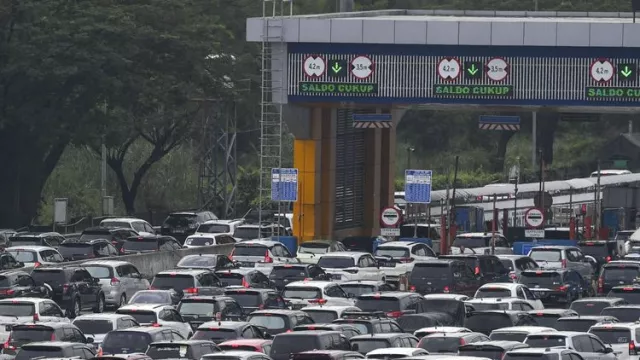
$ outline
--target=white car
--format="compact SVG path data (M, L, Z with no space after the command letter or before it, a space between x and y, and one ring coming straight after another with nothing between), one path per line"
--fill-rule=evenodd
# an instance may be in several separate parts
M405 348L395 347L390 348L384 348L378 349L371 351L366 354L366 359L393 359L406 357L415 356L429 355L429 352L425 350L420 348L410 347Z
M106 335L110 331L130 328L139 326L138 322L132 316L128 315L108 313L102 313L100 314L89 314L81 315L75 318L72 323L76 326L87 336L91 336L94 340L93 346L100 346Z
M618 359L613 349L606 345L594 334L581 332L563 331L557 331L553 332L545 332L528 335L523 342L531 347L542 348L563 347L574 350L580 354L586 360L614 360Z
M266 240L249 240L236 243L230 257L242 267L256 268L264 273L268 274L272 271L272 266L276 264L299 263L298 259L292 256L287 247L278 241ZM260 264L260 269L255 265Z
M436 293L434 294L428 294L424 295L424 298L428 300L451 300L462 301L466 301L470 299L468 296L460 294L437 293Z
M4 342L9 338L10 330L7 325L23 324L33 322L64 322L68 323L69 319L65 317L65 313L53 300L37 298L26 298L0 299L0 341Z
M24 263L25 267L31 267L35 268L47 265L58 265L64 261L63 257L55 248L43 246L20 246L16 247L10 247L5 250L9 253L18 261Z
M336 252L342 252L347 251L346 247L341 242L328 240L313 240L300 243L300 244L297 250L297 258L301 263L312 264L317 264L320 257L324 254Z
M318 281L310 280L308 281L298 281L287 284L284 288L281 295L286 300L290 302L293 310L298 310L311 305L332 305L353 306L355 302L354 298L349 298L345 291L336 283L325 281Z
M227 220L217 219L215 220L209 220L199 225L194 234L223 234L232 235L237 227L245 223L245 219L239 219Z
M169 305L147 304L129 304L116 310L116 314L122 314L129 315L135 318L140 325L150 325L171 328L177 331L187 340L193 333L190 324L184 321L181 316L174 306Z
M512 341L523 342L526 337L531 334L546 332L553 332L557 331L553 328L540 326L516 326L514 327L508 327L497 329L492 331L489 336L492 341Z
M639 350L635 350L640 346L640 323L636 322L629 323L599 324L591 326L588 332L599 337L602 342L611 346L618 359L623 360L636 360L640 359L640 355Z
M420 339L421 338L432 334L441 333L468 333L473 332L469 329L464 327L448 326L443 326L439 327L427 327L416 330L413 335Z
M516 283L487 283L489 284L482 285L476 292L474 296L475 299L484 298L517 298L522 299L529 303L533 308L533 310L540 310L544 309L543 303L538 299L534 295L527 286Z
M489 254L492 246L492 239L493 233L465 233L456 235L450 250L450 254ZM495 254L512 254L513 252L505 236L500 233L495 233Z
M409 275L413 269L416 262L432 260L437 258L436 254L428 245L419 242L403 241L391 241L378 246L374 254L386 274L386 281L394 282L398 280L401 275Z
M126 228L135 230L140 236L149 236L156 235L156 232L153 228L151 224L144 220L135 218L109 218L101 221L100 224L101 227L112 228Z
M317 306L306 306L300 310L305 312L313 319L316 324L330 323L337 319L341 318L343 313L348 312L361 312L361 310L354 306L328 305L321 305Z
M336 252L323 255L320 258L317 265L323 268L327 274L331 274L333 279L345 281L352 280L365 280L386 281L386 274L378 265L377 261L371 254L364 252Z
M472 299L465 302L472 306L475 311L494 310L517 310L528 311L535 310L531 304L524 299L514 298L481 298L477 299Z
M183 248L192 248L206 246L217 245L230 244L234 244L238 241L229 234L217 233L219 234L211 233L195 233L197 234L190 235L186 238L184 243Z

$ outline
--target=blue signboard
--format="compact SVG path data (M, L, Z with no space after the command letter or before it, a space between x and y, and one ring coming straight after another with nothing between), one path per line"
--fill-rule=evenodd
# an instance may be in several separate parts
M429 204L431 201L432 177L432 170L405 170L405 201L408 203L420 203Z
M271 198L273 201L288 202L296 202L298 193L298 169L292 168L273 168L271 172Z
M520 124L520 117L518 116L509 116L487 115L481 115L479 121L482 125L483 123L494 124L505 124L516 125Z
M353 114L353 120L356 121L392 121L392 117L391 114Z

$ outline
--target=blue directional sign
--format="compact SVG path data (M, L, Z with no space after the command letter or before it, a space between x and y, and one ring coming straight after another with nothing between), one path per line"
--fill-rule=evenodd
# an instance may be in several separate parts
M408 203L420 203L429 204L431 201L432 177L432 170L405 170L405 201Z
M298 193L298 169L292 168L273 168L271 172L271 198L273 201L288 202L296 202Z
M479 119L479 128L485 130L497 130L516 131L520 129L520 116L509 116L487 115L481 115Z

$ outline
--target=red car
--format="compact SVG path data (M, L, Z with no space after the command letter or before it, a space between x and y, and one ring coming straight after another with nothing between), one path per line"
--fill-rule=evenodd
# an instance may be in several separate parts
M237 339L223 342L217 345L224 351L231 350L238 351L236 350L246 351L250 351L261 352L268 355L271 349L272 344L272 340L258 339Z

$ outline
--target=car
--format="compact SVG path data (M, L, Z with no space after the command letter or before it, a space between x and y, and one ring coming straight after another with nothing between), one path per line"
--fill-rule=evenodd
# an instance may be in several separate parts
M591 298L585 298L576 300L571 303L570 309L576 311L580 316L591 315L599 315L604 308L622 305L627 305L628 303L625 299L618 297L593 297Z
M223 351L251 351L260 352L265 354L269 354L272 344L272 340L268 339L233 339L218 344L218 347Z
M190 255L187 255L181 258L176 265L176 268L183 269L205 269L213 271L232 269L237 268L236 264L233 263L229 257L223 254L194 254Z
M378 312L374 313L358 312L360 313L343 313L342 319L337 319L332 322L334 324L344 324L353 326L362 334L393 333L405 332L399 325L396 320L389 318L385 315Z
M26 265L22 262L16 260L13 255L7 252L4 252L0 253L0 271L19 269L24 268L25 266Z
M242 241L269 240L273 236L291 236L291 231L284 226L277 224L270 223L254 224L245 223L245 224L236 227L233 234L233 237Z
M492 310L518 310L527 311L534 310L530 303L522 299L516 298L481 298L479 299L472 299L465 302L467 304L472 306L475 311Z
M381 281L354 280L356 281L348 281L340 282L341 288L346 292L348 296L355 298L360 295L371 293L378 293L383 292L394 291L395 287L385 282Z
M473 298L498 298L502 297L513 298L518 298L527 302L536 310L544 309L544 305L530 290L527 286L516 283L488 283L479 288Z
M217 344L230 340L239 339L267 339L271 337L265 330L265 328L247 322L239 321L217 321L211 321L200 324L195 330L192 339L205 340L212 341Z
M509 277L512 281L517 282L520 277L521 271L531 270L535 270L539 268L538 264L532 259L525 255L517 255L501 254L497 256L503 265L509 272Z
M257 352L251 351L225 351L218 353L208 354L202 357L200 360L271 360L268 356Z
M16 355L14 359L17 360L28 360L42 358L71 358L88 359L94 357L96 354L93 347L85 344L73 342L51 341L45 341L43 342L34 342L23 345L20 351Z
M31 276L27 273L23 271L9 270L0 273L0 299L24 297L43 298L49 298L51 295L48 287L42 286L38 286Z
M42 323L57 322L69 323L69 319L65 317L63 310L54 302L50 299L30 298L17 298L15 299L6 299L0 300L0 342L4 343L9 336L12 326L19 324L24 324L38 322Z
M170 340L179 341L185 339L179 332L171 328L156 326L141 326L111 331L107 333L101 345L98 349L98 353L101 357L110 354L144 353L147 349L149 344L158 341Z
M174 270L162 271L155 275L150 285L150 289L157 289L164 290L173 289L179 293L182 292L185 296L190 295L223 295L222 285L219 278L211 271L204 269L172 269Z
M613 287L628 284L633 284L637 278L640 278L640 262L624 260L619 260L615 261L612 261L602 266L598 279L597 288L597 293L601 295L605 295L609 293Z
M443 332L441 333L435 333L424 336L418 343L417 347L434 354L448 354L453 355L458 353L458 348L462 345L469 344L480 341L489 341L489 338L485 334L474 332Z
M335 331L341 332L348 339L354 336L361 335L361 332L355 327L351 325L344 324L326 323L315 323L313 324L309 324L296 326L293 331Z
M394 283L398 283L401 275L410 274L416 262L436 259L437 257L434 251L427 245L421 242L405 241L393 241L378 245L373 255L377 259L384 271L386 276L386 281Z
M188 359L194 359L199 360L205 355L218 352L221 350L212 341L189 339L191 340L163 341L159 341L151 343L145 353L147 355L153 359L169 359L173 358Z
M536 298L546 305L558 305L556 304L566 305L570 304L575 300L587 296L594 295L591 285L583 279L581 275L576 271L571 269L539 269L537 270L528 270L521 273L519 283L526 285Z
M348 351L352 349L348 339L344 335L337 331L295 331L297 332L283 333L279 334L274 337L269 356L274 360L288 360L291 354L307 351L316 350L339 350Z
M458 254L488 254L492 247L491 241L494 236L494 234L485 232L483 233L470 232L470 233L457 234L451 246L450 253L455 255ZM495 250L495 254L511 254L512 252L508 241L505 236L500 233L495 233L495 240L494 246Z
M246 288L228 288L224 294L232 298L239 303L246 315L256 310L271 309L286 309L286 302L278 292L272 289Z
M358 352L362 354L366 354L377 349L390 348L395 348L399 347L404 348L416 348L419 342L417 338L411 334L401 333L375 333L373 334L361 335L352 337L349 341L351 345L351 350Z
M93 278L97 278L105 296L105 301L107 306L118 308L127 304L128 299L139 291L149 289L150 284L133 264L125 261L113 260L97 260L85 262L81 265L90 273Z
M102 314L86 314L78 316L73 320L72 324L78 327L82 333L93 338L93 343L99 346L105 338L106 334L112 331L131 328L140 326L133 316L121 314L104 313Z
M119 255L119 253L115 246L112 245L111 242L105 239L95 239L83 241L79 241L78 239L68 239L58 246L58 251L63 257L64 261L73 261L82 260L105 257L114 257Z
M623 305L611 307L607 307L602 310L600 314L608 316L612 316L616 318L621 322L637 322L640 318L640 305Z
M556 324L557 319L563 317L576 316L580 315L576 311L569 309L555 309L548 308L540 310L534 310L527 312L532 315L538 324L538 326L554 328Z
M518 341L496 341L492 340L490 341L481 341L463 345L460 346L458 350L458 356L483 357L493 359L502 359L508 351L530 347Z
M131 354L127 354L109 355L100 356L92 358L88 360L153 360L152 358L148 356L143 353L135 353ZM65 359L60 359L63 360L67 360Z
M206 246L219 245L234 244L238 241L230 235L226 234L195 234L187 236L184 242L183 248L196 248Z
M155 290L142 290L135 293L129 300L127 304L145 304L168 305L172 305L177 306L184 295L172 289L166 290Z
M347 251L346 247L340 241L322 240L313 240L300 243L297 252L297 257L300 262L306 264L317 264L319 257L323 254Z
M281 265L274 265L269 277L270 280L274 285L277 290L282 291L286 284L297 281L308 280L331 280L331 275L326 273L321 267L311 264L283 264Z
M533 348L542 348L563 347L573 349L586 359L596 359L600 360L617 359L612 348L605 345L602 342L596 335L582 332L559 332L540 333L528 335L524 343Z
M502 360L520 360L524 359L547 360L585 360L585 358L577 352L571 349L559 347L557 348L528 348L513 350L506 353Z
M0 249L2 252L6 248L11 246L11 243L10 238L16 234L18 233L14 230L10 229L0 229Z
M46 232L42 233L32 232L20 232L10 237L11 247L36 246L55 248L61 244L65 239L65 237L59 233L55 232Z
M245 219L242 218L238 219L233 219L227 220L217 219L206 221L198 226L194 234L223 234L232 235L237 227L245 223Z
M94 338L85 336L81 330L76 326L70 323L52 322L44 323L20 324L13 325L9 336L1 352L6 355L11 355L15 356L20 350L23 345L35 342L46 341L64 341L87 344L93 344Z
M593 264L589 261L578 247L566 246L537 246L539 247L534 247L529 251L528 256L534 260L542 268L548 268L552 269L557 268L563 268L572 269L576 271L589 283L594 280L594 275L595 269Z
M514 327L507 327L496 329L491 332L489 336L490 340L495 341L514 341L522 343L529 334L554 332L556 329L551 327L539 326L518 326Z
M481 284L511 281L508 270L503 265L499 258L495 255L483 254L476 255L466 254L461 254L457 255L442 255L438 257L441 259L454 259L464 261L473 270L474 274L479 279Z
M121 251L122 255L135 254L148 253L160 251L173 251L181 249L182 246L174 237L161 235L140 235L127 238L122 246Z
M355 306L365 312L383 311L387 317L394 318L399 318L405 314L414 313L421 313L427 311L426 303L426 299L418 294L409 292L388 292L384 293L377 293L360 295L356 300Z
M13 246L4 250L13 256L16 261L25 264L23 266L37 268L43 266L53 266L58 265L64 261L64 259L60 253L54 248L46 246L32 245L34 246Z
M136 218L107 218L100 222L99 226L112 229L129 229L135 231L136 235L144 236L148 236L155 235L156 232L151 224L144 220Z
M588 331L590 334L594 335L604 343L610 346L616 355L621 359L627 358L632 359L638 357L638 352L637 347L640 346L640 324L637 320L633 322L609 324L597 324L592 326Z
M383 348L374 350L366 354L366 359L388 359L401 358L409 356L414 356L429 355L429 352L421 348L409 348L393 347L391 348Z
M343 313L348 312L358 312L362 310L357 307L353 306L320 305L318 306L307 306L300 309L309 315L313 319L316 324L325 323L329 323L337 319L341 318Z
M601 266L619 258L624 254L624 242L615 240L588 240L579 242L578 246L584 255L593 257L597 261L596 274L600 271Z
M607 295L608 298L621 298L629 304L640 304L640 284L633 284L631 285L617 286L613 287Z
M230 287L256 288L269 289L273 289L274 285L262 271L250 268L241 268L237 269L218 270L214 273L220 280L221 286L229 288Z
M292 256L288 249L280 242L268 240L249 240L236 243L230 256L234 261L238 262L241 267L255 268L257 263L261 263L267 265L271 265L289 263L298 263L298 260ZM242 227L240 227L235 230L237 231Z
M432 327L427 327L419 329L413 332L413 335L420 339L428 335L439 333L463 333L467 332L468 333L472 331L467 328L454 326L436 326Z
M105 239L111 242L111 243L118 251L120 253L125 240L130 237L141 236L138 232L130 228L110 228L98 226L94 227L87 228L82 231L78 241L83 242L90 240L101 239Z
M186 323L178 311L173 306L167 305L145 304L133 304L124 306L116 310L116 314L125 314L134 317L139 324L170 328L175 330L185 339L189 338L193 333L190 325Z
M386 274L380 267L376 259L371 254L363 252L354 252L348 251L346 252L337 252L320 255L317 265L323 268L327 274L331 274L332 279L344 281L355 280L363 280L386 281Z
M448 293L457 294L461 294L469 296L473 296L481 284L479 276L474 274L472 269L464 261L452 259L438 259L416 263L409 276L409 289L420 294Z
M214 320L243 321L245 317L245 313L236 300L228 296L220 295L222 296L195 296L183 298L178 305L177 309L183 320L189 323L194 331L200 325L206 322Z
M273 309L269 310L261 310L255 311L247 316L247 321L252 324L261 328L265 328L266 333L273 335L293 330L297 325L313 324L314 322L310 316L304 312L297 310L288 310Z
M315 350L302 352L296 354L292 354L291 360L346 360L363 359L366 357L361 354L356 352L349 351L335 350Z
M536 326L538 325L534 318L525 311L511 310L487 310L485 311L478 311L471 313L469 317L467 317L465 326L475 332L479 332L488 335L494 330L506 327L523 326Z
M174 212L169 214L162 223L161 230L161 235L170 235L175 237L182 241L186 238L186 236L194 234L201 224L211 220L217 220L218 218L216 215L209 211L183 211L179 212Z
M600 315L593 315L591 316L576 316L564 317L557 319L555 329L559 331L566 331L587 332L591 326L598 324L614 324L619 322L618 319L612 316Z
M290 283L285 286L281 294L284 299L290 303L292 309L297 310L310 305L322 304L331 305L353 306L354 300L347 295L337 283L326 281L316 281L311 280L307 281L299 281Z
M101 285L99 279L92 277L90 273L83 267L79 266L68 266L64 267L45 267L36 268L32 271L31 275L37 286L47 286L50 288L51 298L67 310L67 315L72 318L79 316L82 310L92 310L97 313L103 312L105 307L105 301L106 297Z

